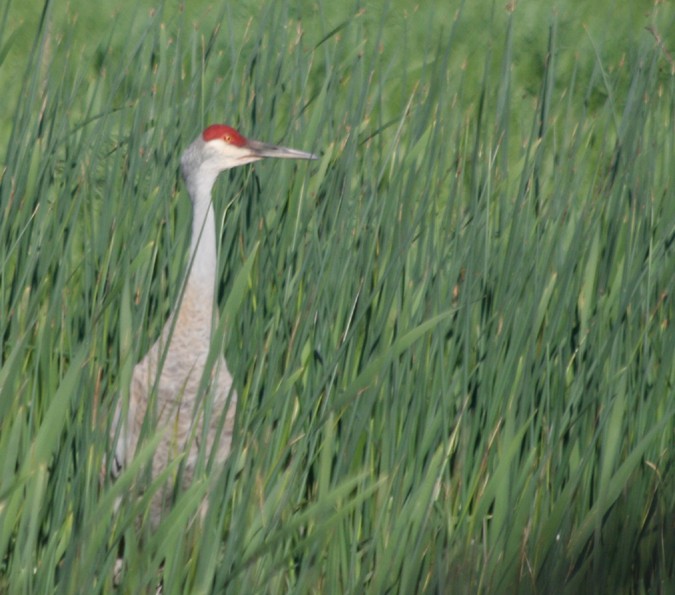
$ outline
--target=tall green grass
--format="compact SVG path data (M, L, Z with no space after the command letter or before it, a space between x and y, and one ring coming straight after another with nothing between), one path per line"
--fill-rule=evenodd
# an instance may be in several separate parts
M153 592L161 575L166 593L657 592L675 591L675 484L673 476L675 353L673 318L675 214L675 81L667 38L639 33L619 49L569 25L569 9L538 15L540 35L526 55L521 32L535 8L479 13L460 4L452 17L357 6L336 16L334 5L269 2L250 20L229 4L200 27L170 9L125 13L93 46L83 46L76 25L60 26L59 5L46 2L24 76L7 105L12 115L0 179L0 592L112 593L113 565L124 540L123 593ZM215 205L220 225L220 299L224 324L217 330L240 396L234 451L225 469L213 469L182 495L156 532L140 524L151 497L130 495L152 452L152 439L115 484L100 480L114 403L128 385L133 365L157 337L179 292L191 215L177 171L179 153L207 123L226 120L251 136L321 153L318 163L262 163L232 171L216 186ZM646 22L663 35L673 27L672 9L657 5ZM5 16L0 21L0 67L16 39ZM208 487L212 495L204 524L193 520ZM486 28L475 37L488 43L473 46L466 26L479 22Z

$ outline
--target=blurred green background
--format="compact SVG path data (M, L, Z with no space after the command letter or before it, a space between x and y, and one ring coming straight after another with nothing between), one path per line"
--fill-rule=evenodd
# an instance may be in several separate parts
M675 485L673 474L675 351L673 320L675 209L675 8L667 2L284 2L159 3L7 2L0 7L0 386L0 592L112 593L116 558L125 560L117 591L183 593L260 592L647 593L675 591ZM240 396L234 448L226 469L204 468L191 489L175 496L175 505L156 532L145 523L151 493L161 486L144 481L154 435L115 484L101 479L114 404L128 388L132 367L156 339L180 291L192 213L177 170L181 152L205 125L226 122L252 137L315 152L321 159L310 164L260 163L223 174L213 194L219 229L219 304L224 323L216 331ZM211 493L205 524L194 521L205 492Z

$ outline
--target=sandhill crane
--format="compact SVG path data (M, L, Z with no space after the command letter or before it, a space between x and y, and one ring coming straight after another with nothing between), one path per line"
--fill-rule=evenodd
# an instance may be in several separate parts
M222 354L209 372L206 407L197 401L210 349L211 336L217 317L214 310L216 283L216 232L214 211L211 202L211 191L219 172L266 158L317 159L314 154L247 139L231 127L224 125L211 125L185 151L181 158L181 171L193 206L193 214L189 264L182 296L157 341L134 368L127 407L119 398L111 431L117 439L111 473L115 478L134 454L141 434L149 404L153 404L149 417L163 435L152 461L152 475L154 479L180 452L185 456L182 479L184 487L192 481L199 453L199 444L206 435L206 457L215 449L215 464L224 463L230 452L237 397L232 388L232 379ZM154 526L159 522L166 499L161 494L153 499L150 518ZM205 409L208 426L204 432Z

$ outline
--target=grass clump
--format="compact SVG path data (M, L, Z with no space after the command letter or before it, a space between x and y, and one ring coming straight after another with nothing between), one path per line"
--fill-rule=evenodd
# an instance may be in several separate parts
M665 592L673 588L674 335L672 329L674 284L673 113L672 10L656 4L637 30L619 14L611 16L629 40L620 47L593 22L584 30L567 2L545 16L528 3L489 11L460 4L454 14L375 7L269 3L254 15L234 6L186 15L167 7L120 14L109 32L89 41L60 5L46 2L39 22L26 25L34 35L24 74L17 79L8 60L23 37L14 33L13 12L0 15L0 80L7 81L11 118L4 118L0 200L0 592L110 592L119 542L124 539L123 592L153 591L161 573L165 592L581 592L590 588L616 593ZM234 451L226 468L214 470L181 495L156 533L136 523L147 511L149 496L114 501L128 493L152 454L152 439L115 485L99 482L114 402L128 385L133 365L157 336L180 289L191 212L176 170L180 152L207 123L224 120L254 137L322 153L316 164L266 163L235 170L217 185L215 204L220 224L219 296L225 324L217 331L240 395ZM208 483L216 488L204 526L191 521Z

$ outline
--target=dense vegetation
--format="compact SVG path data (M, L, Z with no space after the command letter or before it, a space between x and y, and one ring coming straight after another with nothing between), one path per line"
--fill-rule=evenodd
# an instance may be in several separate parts
M142 6L126 1L116 16L92 2L46 2L38 14L10 2L0 9L0 75L4 104L0 123L0 591L14 593L111 593L114 562L124 541L121 593L153 592L161 575L165 593L675 592L675 398L675 336L672 325L675 284L675 11L664 3L558 2L554 9L537 2L447 4L287 2L248 8L237 3ZM224 121L257 138L316 152L322 159L310 164L261 162L222 176L214 200L220 226L221 341L240 396L235 447L226 469L210 469L176 504L157 532L142 523L154 485L136 495L153 445L153 436L118 482L101 481L112 407L127 389L133 365L154 341L179 293L190 226L190 207L177 172L179 153L206 124ZM204 524L193 520L208 487L214 492Z

